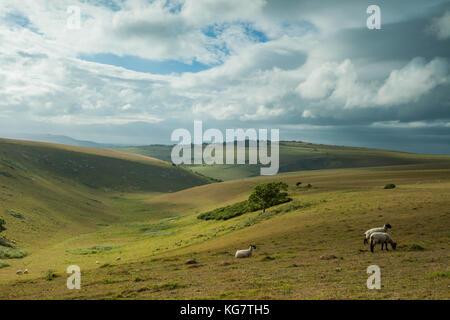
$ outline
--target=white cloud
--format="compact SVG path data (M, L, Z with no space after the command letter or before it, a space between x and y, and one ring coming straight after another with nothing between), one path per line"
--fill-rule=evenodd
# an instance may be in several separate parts
M347 3L335 10L335 2L327 1L331 7L324 18L323 6L314 1L293 3L286 7L275 1L207 0L187 0L180 11L171 11L166 1L135 0L118 3L122 10L114 11L96 1L63 0L59 1L27 0L21 1L3 0L0 4L0 40L2 44L0 55L0 106L2 114L58 123L90 124L99 123L121 124L139 121L152 123L164 120L202 117L220 120L254 121L279 119L317 121L324 117L338 117L341 112L354 108L375 108L400 105L417 101L448 82L448 63L444 59L403 61L363 61L339 56L346 43L330 48L330 36L345 28L354 28L364 24L360 16L352 14L358 10ZM202 72L177 75L157 75L127 70L122 68L79 60L79 53L111 53L117 55L132 55L154 60L200 61L213 67ZM66 30L67 9L68 5L80 5L82 14L82 30ZM369 63L376 68L385 63L375 78L368 73L361 77L361 70ZM29 25L25 27L12 23L11 15L27 17ZM259 43L256 34L248 30L252 27L265 32L267 42ZM205 36L205 30L213 28L214 37ZM393 66L403 65L391 72ZM439 21L447 19L447 13Z
M415 58L402 69L392 71L389 77L383 85L378 91L377 96L377 103L381 105L398 105L416 101L423 96L429 93L432 89L449 81L449 66L446 60L437 58L427 63L422 58Z
M443 15L442 17L434 19L429 29L431 32L435 33L436 37L439 39L444 40L450 38L450 11L446 11Z
M342 106L346 108L353 108L400 105L414 102L428 94L436 87L448 83L449 79L449 66L447 60L436 58L427 63L423 58L415 58L401 69L393 70L385 81L379 85L374 81L360 81L354 65L350 60L346 60L341 63L329 62L323 64L312 70L306 80L300 83L296 90L302 98L313 100L319 100L327 106Z

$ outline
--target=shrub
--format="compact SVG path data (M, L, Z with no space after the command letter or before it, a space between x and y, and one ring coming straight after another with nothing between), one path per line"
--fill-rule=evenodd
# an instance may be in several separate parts
M103 253L101 252L109 251L115 248L117 248L113 246L92 246L94 247L84 248L80 248L69 251L74 254L85 255Z
M7 262L3 261L0 261L0 269L3 268L10 266Z
M199 219L208 220L226 220L242 215L246 213L253 212L263 208L255 204L252 204L247 201L243 201L224 207L218 208L208 212L206 212L198 216ZM287 198L282 200L282 202L276 203L274 205L283 203L291 201L293 199Z
M27 255L26 251L21 250L16 248L2 247L0 247L0 259L19 259L24 257Z
M385 189L393 189L397 186L394 184L386 184L384 188Z
M4 219L0 218L0 232L1 232L6 230L6 226L5 228L4 226L6 223Z
M58 276L53 272L55 271L51 270L48 270L45 276L45 278L47 281L51 281Z
M22 214L13 210L7 210L6 213L14 217L19 219L23 219L23 220L27 218Z
M298 187L303 183L301 182L297 182L296 185Z
M9 243L7 239L0 237L0 246L9 247L9 248L13 248L13 245Z

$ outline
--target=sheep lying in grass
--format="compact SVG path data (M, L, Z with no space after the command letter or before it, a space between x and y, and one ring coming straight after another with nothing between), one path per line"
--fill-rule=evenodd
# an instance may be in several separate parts
M253 245L250 245L249 249L245 250L240 250L236 251L235 258L246 258L251 256L252 254L252 250L257 248Z
M383 245L386 249L386 251L390 251L388 249L388 244L389 242L394 250L395 250L397 245L397 243L392 240L389 234L382 232L375 232L370 235L370 244L371 252L374 252L374 248L376 244L380 243L381 245L381 250L383 250Z
M367 230L364 234L364 245L368 243L368 239L369 239L372 233L377 232L381 232L386 233L388 228L389 229L392 228L390 224L386 223L383 227L379 228L374 228Z

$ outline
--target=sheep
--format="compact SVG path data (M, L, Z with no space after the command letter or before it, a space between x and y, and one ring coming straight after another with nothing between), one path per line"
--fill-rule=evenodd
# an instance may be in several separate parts
M121 257L117 257L116 260L117 261L121 260Z
M389 234L382 232L375 232L370 235L370 244L371 252L374 252L374 248L376 244L380 243L381 245L381 250L383 250L383 246L385 246L387 252L388 251L388 244L389 242L394 250L395 250L397 245L397 243L392 240Z
M388 223L383 226L384 227L378 228L374 228L367 230L364 234L364 245L368 244L368 239L369 239L371 234L375 232L382 232L386 233L388 228L389 229L392 228L390 224Z
M28 269L25 269L23 273L26 274L28 274Z
M22 275L23 273L23 271L21 270L17 270L16 273L18 275Z
M249 249L245 250L240 250L236 251L235 258L246 258L251 256L252 254L252 250L257 248L253 245L250 245Z

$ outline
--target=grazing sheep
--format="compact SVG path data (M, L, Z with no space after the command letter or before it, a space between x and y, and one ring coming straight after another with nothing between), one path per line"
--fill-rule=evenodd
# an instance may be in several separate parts
M386 233L388 228L389 229L392 228L390 224L386 223L383 227L379 228L374 228L367 230L364 234L365 238L364 239L364 245L368 243L368 239L369 239L371 234L375 232L382 232Z
M117 257L116 260L117 261L121 260L121 257Z
M16 273L18 275L22 275L23 273L23 271L21 270L17 270Z
M25 269L23 273L26 274L28 274L28 269Z
M94 262L97 264L99 264L99 261Z
M16 244L16 240L12 240L10 241L14 244Z
M252 254L252 250L257 248L253 245L250 245L249 249L245 250L240 250L236 251L235 258L246 258L251 256Z
M394 250L395 250L397 245L397 243L392 240L389 234L382 232L375 232L370 235L370 244L371 252L374 252L374 248L376 244L380 243L381 245L381 250L383 250L383 245L386 249L386 251L390 251L388 249L388 244L389 242Z

